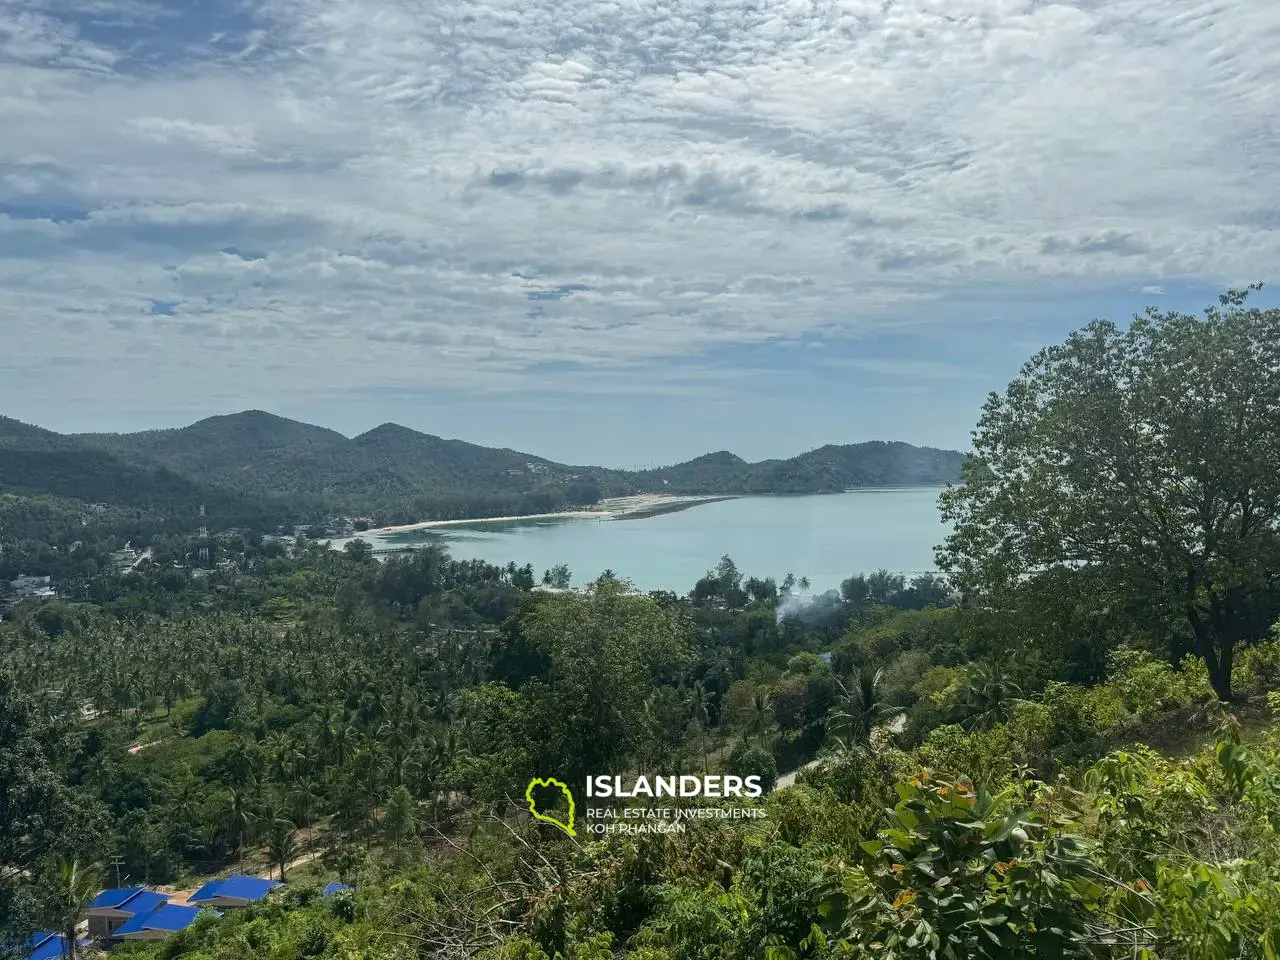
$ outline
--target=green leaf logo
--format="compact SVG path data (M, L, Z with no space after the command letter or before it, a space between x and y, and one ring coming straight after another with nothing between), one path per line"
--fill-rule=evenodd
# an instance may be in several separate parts
M525 792L525 798L529 806L530 812L535 819L554 825L565 831L570 837L576 837L576 833L573 828L575 805L573 795L566 784L554 778L536 778L531 780ZM533 794L535 787L558 788L566 798L568 806L567 823L562 821L556 816L539 812Z

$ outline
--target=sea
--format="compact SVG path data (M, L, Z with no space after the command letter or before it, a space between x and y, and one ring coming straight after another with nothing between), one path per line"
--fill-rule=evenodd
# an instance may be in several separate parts
M936 502L943 488L927 487L866 488L838 494L787 496L751 496L700 504L683 510L640 519L611 520L573 517L448 526L404 533L358 535L378 548L440 543L457 559L481 559L498 565L532 563L538 581L545 570L562 563L569 567L575 586L592 581L608 568L642 590L668 590L684 594L726 554L746 577L808 578L812 592L833 589L850 576L885 569L910 575L935 570L934 549L950 531L940 516ZM332 547L340 549L347 540L335 540Z

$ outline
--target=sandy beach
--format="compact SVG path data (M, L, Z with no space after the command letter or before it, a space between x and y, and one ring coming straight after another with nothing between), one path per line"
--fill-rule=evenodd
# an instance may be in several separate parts
M442 527L558 518L637 519L727 498L707 496L684 496L668 494L640 494L603 500L593 509L510 516L428 521L369 529L365 534L386 535Z
M612 515L611 512L598 510L578 510L526 515L426 521L416 523L375 528L364 532L368 534L392 534L433 528L486 523L497 523L530 520L574 517L587 518L606 518Z

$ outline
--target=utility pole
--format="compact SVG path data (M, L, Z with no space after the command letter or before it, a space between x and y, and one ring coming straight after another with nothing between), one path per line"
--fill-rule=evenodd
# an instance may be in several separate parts
M110 864L114 869L116 883L114 888L119 889L123 886L120 871L125 859L118 854L114 854L111 859Z

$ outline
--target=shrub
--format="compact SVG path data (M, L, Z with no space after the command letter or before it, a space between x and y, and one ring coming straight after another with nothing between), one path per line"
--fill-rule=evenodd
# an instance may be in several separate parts
M1197 677L1189 670L1177 670L1146 652L1121 647L1111 653L1110 664L1111 684L1120 695L1126 709L1136 715L1146 717L1193 702L1199 692Z
M743 777L750 776L759 776L765 793L772 791L777 781L777 766L772 752L758 744L742 740L737 743L727 759L725 766L727 773Z
M1050 789L1039 789L1026 805L1016 790L994 797L964 781L920 778L897 786L901 799L892 812L890 828L862 845L865 853L860 869L841 870L823 898L821 910L827 930L850 942L877 945L879 957L921 958L1093 957L1090 922L1107 891L1093 879L1084 841L1072 833L1075 824L1044 812L1062 806Z
M1254 694L1280 687L1280 640L1271 640L1242 649L1236 657L1233 674L1233 686L1241 693Z

